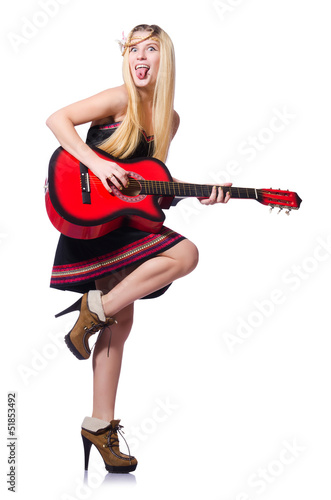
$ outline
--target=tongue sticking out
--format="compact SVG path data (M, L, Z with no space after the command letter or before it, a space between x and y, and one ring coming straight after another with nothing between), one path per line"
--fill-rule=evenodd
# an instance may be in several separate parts
M148 68L140 68L136 70L136 74L138 78L142 80L143 79L145 78L148 71Z

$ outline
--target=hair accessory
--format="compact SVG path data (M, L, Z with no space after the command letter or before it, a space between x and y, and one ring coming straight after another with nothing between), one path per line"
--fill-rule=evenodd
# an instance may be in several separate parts
M122 54L123 56L126 49L127 38L124 34L124 30L122 33L122 39L120 40L116 40L119 45Z
M153 36L154 32L152 29L148 35L143 37L137 36L134 35L134 32L128 35L130 36L126 37L125 36L123 31L122 34L122 40L117 40L118 43L123 57L128 47L136 45L148 39L149 39L160 42L159 41L158 37Z

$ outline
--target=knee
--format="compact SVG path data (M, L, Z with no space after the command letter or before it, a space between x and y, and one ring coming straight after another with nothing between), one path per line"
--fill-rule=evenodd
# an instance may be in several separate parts
M187 274L193 271L196 267L198 263L199 259L199 254L198 249L195 244L188 240L186 240L185 251L182 260L182 265L185 272L185 274Z

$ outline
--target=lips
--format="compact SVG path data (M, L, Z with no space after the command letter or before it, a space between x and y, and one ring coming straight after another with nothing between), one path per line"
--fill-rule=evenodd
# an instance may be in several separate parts
M139 64L137 65L136 65L135 69L137 77L141 80L145 78L150 68L148 65L143 64Z

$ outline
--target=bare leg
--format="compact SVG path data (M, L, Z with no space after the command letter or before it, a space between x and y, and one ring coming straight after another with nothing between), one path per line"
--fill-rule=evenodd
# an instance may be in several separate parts
M101 332L94 348L93 361L93 370L94 374L93 387L93 417L106 421L110 421L114 419L115 402L121 367L124 344L131 330L133 319L133 304L131 304L117 314L118 324L111 326L111 328L107 327ZM109 358L108 355L108 346L109 348Z
M145 262L138 267L113 288L108 293L102 297L103 306L106 316L115 316L118 321L117 313L136 300L149 294L167 285L173 281L189 273L196 267L198 260L198 251L194 244L188 240L183 240L176 245L165 252Z

